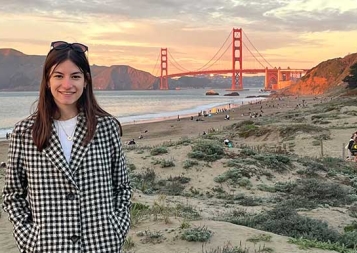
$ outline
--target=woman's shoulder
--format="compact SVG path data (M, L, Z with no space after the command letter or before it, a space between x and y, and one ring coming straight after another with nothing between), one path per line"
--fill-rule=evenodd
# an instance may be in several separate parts
M106 115L104 116L97 116L97 119L99 123L106 125L114 126L118 126L119 124L119 123L118 119L111 115Z
M35 121L36 115L34 114L32 114L26 118L22 120L21 120L15 124L14 130L21 131L23 131L27 129L31 129Z

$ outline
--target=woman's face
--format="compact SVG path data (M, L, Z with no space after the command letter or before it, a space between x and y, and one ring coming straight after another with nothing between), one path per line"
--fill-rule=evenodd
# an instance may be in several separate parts
M71 60L67 60L53 67L52 67L48 86L49 85L53 98L61 113L77 112L76 104L78 100L81 96L83 92L85 86L85 82L84 75L78 67Z

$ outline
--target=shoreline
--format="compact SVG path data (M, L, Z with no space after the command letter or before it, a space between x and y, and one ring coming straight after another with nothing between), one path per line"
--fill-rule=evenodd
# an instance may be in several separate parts
M264 97L255 96L250 98L245 97L240 99L245 99L249 101L242 101L242 104L229 102L223 102L216 105L210 104L202 104L194 108L190 109L181 110L166 112L161 112L154 114L145 114L119 117L114 115L113 116L118 119L122 126L127 125L145 124L150 123L159 122L169 120L177 119L178 114L180 118L187 118L192 116L196 116L200 112L213 110L214 108L221 109L236 108L250 103L268 99L270 98ZM6 128L0 128L0 141L6 141L6 133L11 132L14 126ZM127 119L131 119L128 122Z
M223 111L212 113L210 117L203 117L205 116L198 117L198 113L184 114L177 114L172 116L154 118L128 122L121 122L119 117L117 117L122 125L124 134L122 138L124 143L131 139L137 139L141 134L145 138L139 141L141 142L151 136L148 134L143 135L147 128L154 130L156 136L164 130L155 129L156 127L160 128L162 125L171 124L170 127L178 127L176 123L183 122L191 122L188 131L186 131L188 136L192 136L194 130L199 123L202 129L203 130L194 132L198 135L210 129L209 124L213 124L215 129L218 129L241 120L249 119L249 113L258 112L262 106L264 110L262 117L278 111L283 108L273 108L275 107L268 108L268 104L281 101L281 104L288 103L283 106L288 110L293 109L295 105L304 100L308 103L310 101L315 97L313 96L301 96L297 97L291 96L283 96L279 97L272 96L260 98L255 97L250 101L242 104L232 103L223 104L219 107L211 107L210 110L215 108L223 110ZM4 142L9 141L3 136L0 137L0 142ZM230 114L230 120L223 120L226 114ZM180 121L177 121L177 115L180 117ZM230 104L232 108L228 108L227 104ZM203 119L197 122L197 118ZM194 120L190 120L191 116L192 116ZM180 126L180 130L182 130L183 126ZM166 131L169 131L166 127Z
M196 113L192 121L190 117L184 117L180 115L180 121L177 121L177 118L173 118L154 122L145 122L141 124L123 124L123 131L122 142L124 144L133 139L140 145L156 145L165 141L178 140L184 137L197 137L203 134L204 130L207 133L213 129L219 130L225 127L244 120L248 120L251 118L250 114L263 112L261 116L268 116L279 112L292 110L304 100L307 105L317 103L314 100L314 96L302 96L298 97L288 96L282 97L271 97L255 102L246 103L226 111L212 114L211 117L201 117L202 121L195 121L199 118ZM226 114L230 114L230 120L224 120ZM143 139L137 139L141 134Z

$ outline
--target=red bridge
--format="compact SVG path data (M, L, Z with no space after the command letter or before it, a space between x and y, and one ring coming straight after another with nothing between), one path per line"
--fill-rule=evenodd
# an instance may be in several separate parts
M263 68L259 68L243 69L243 45L246 46L242 39L243 32L241 28L237 29L233 27L233 30L219 50L211 60L202 67L194 71L190 71L182 67L171 55L167 48L161 48L160 56L161 60L160 71L161 71L160 80L160 89L165 90L169 88L168 83L168 79L174 77L199 75L208 74L232 74L232 82L230 90L243 90L243 73L250 74L254 74L265 73L265 82L264 86L266 90L277 90L289 86L306 73L308 69L294 68L295 69L288 68L284 69L280 68L272 67L258 51L258 53L270 67L264 66L247 46L247 49L253 57ZM213 66L217 61L221 59L224 54L231 46L232 53L232 67L228 69L217 70L207 69ZM180 73L168 74L168 67L169 55L174 61L170 63L182 71ZM231 42L223 53L211 65L207 67L210 63L223 47L231 35L232 39ZM249 38L247 37L248 41L250 42Z

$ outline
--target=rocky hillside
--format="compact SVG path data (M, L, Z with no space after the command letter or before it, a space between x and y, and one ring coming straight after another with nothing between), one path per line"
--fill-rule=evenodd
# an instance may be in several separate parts
M0 90L38 90L41 79L43 64L45 60L45 56L27 55L13 49L0 49ZM129 66L121 65L109 66L111 67L93 65L91 67L93 78L94 88L104 90L139 90L156 89L159 85L159 79L147 72L135 69Z
M304 77L300 81L293 85L281 91L284 94L316 95L326 93L334 89L339 86L344 85L342 81L349 73L351 65L357 62L357 53L353 53L355 54L350 54L342 58L329 59L329 60L322 62L315 67L308 71Z
M132 67L124 65L115 65L108 67L100 67L100 70L96 70L97 67L92 67L94 75L93 82L97 89L106 90L141 90L158 89L159 85L159 79L156 77L146 72L132 68Z

